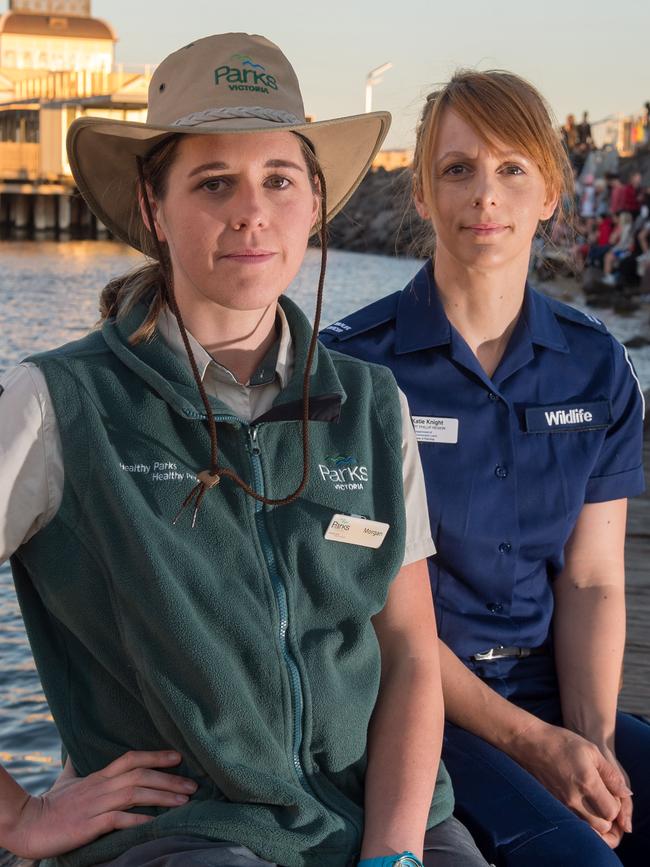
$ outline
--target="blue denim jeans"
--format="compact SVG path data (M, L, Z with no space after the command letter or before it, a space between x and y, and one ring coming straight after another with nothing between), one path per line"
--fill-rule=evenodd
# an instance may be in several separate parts
M619 847L613 852L591 828L556 799L533 777L506 755L481 739L451 724L446 725L442 756L452 779L456 801L456 814L468 827L486 858L500 867L618 867L646 867L650 862L650 724L642 717L618 713L615 748L618 760L629 775L633 794L633 833L625 835ZM562 725L562 718L554 665L551 657L531 657L514 663L506 661L474 665L475 672L500 694L551 724Z

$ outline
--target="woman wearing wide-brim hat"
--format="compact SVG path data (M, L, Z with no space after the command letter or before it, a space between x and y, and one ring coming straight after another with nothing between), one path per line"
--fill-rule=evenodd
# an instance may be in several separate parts
M95 213L115 235L150 255L154 261L106 286L101 298L102 327L75 343L30 359L2 382L0 560L9 557L39 673L69 760L53 792L31 799L4 771L0 776L0 844L21 855L64 865L222 864L338 865L419 864L426 844L439 864L483 864L463 828L454 822L449 778L439 766L442 708L431 599L424 560L432 549L417 450L392 374L324 350L316 341L325 266L325 224L354 191L382 141L390 119L383 113L307 124L294 72L278 48L261 37L231 34L199 40L165 59L152 80L147 124L81 118L69 130L69 158L78 187ZM300 266L309 236L320 226L323 257L314 330L294 303L281 297Z

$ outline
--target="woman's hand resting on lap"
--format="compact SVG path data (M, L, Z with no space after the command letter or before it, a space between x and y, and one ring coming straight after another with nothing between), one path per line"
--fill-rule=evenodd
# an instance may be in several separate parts
M562 727L539 722L534 732L528 730L512 756L551 793L593 828L612 849L620 843L623 833L631 830L632 800L627 777L611 751L601 748L579 735Z

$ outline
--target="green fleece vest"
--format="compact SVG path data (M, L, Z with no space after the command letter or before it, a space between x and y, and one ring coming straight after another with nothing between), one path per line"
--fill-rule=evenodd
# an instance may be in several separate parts
M61 434L65 472L64 500L55 518L18 551L12 562L20 603L43 686L64 746L80 776L96 771L127 750L176 748L184 759L179 771L197 780L200 789L185 807L155 811L151 823L111 834L48 863L79 867L114 858L136 844L163 836L185 834L244 844L267 860L289 867L341 867L355 863L362 835L367 728L379 687L380 657L371 617L381 610L403 559L405 531L401 459L401 421L395 383L389 371L318 347L313 369L309 485L297 502L277 508L262 507L227 479L206 494L193 530L190 507L171 524L199 471L209 467L209 435L195 381L160 337L133 347L127 341L146 313L142 307L128 317L63 348L32 358L46 376ZM282 498L294 490L301 478L301 382L311 327L295 305L283 299L296 349L296 374L268 413L247 426L214 399L221 460L269 498ZM324 539L334 513L361 515L391 525L379 550ZM439 777L429 825L451 814L451 788L443 768Z

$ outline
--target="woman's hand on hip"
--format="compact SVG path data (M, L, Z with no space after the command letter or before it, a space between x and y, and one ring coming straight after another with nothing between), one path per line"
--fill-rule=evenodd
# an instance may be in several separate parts
M528 731L513 756L529 772L554 796L585 821L613 848L619 843L623 832L631 829L631 794L626 777L613 755L607 755L594 744L581 736L561 727L540 722L533 733Z
M190 779L156 770L178 765L182 759L178 753L166 751L130 751L100 770L85 777L76 777L67 766L50 791L37 797L27 795L16 814L5 845L8 850L17 856L34 859L51 857L70 851L114 830L129 828L150 821L152 816L127 811L134 807L160 807L169 808L185 804L198 786Z

